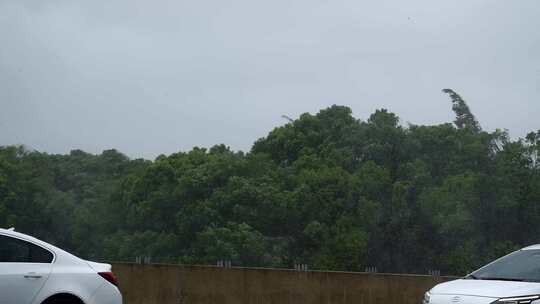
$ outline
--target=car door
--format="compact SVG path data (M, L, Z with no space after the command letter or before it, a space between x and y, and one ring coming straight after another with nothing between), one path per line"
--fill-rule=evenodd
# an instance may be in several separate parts
M41 247L26 241L10 236L0 234L0 302L3 304L30 304L47 279L51 271L54 255L49 251Z

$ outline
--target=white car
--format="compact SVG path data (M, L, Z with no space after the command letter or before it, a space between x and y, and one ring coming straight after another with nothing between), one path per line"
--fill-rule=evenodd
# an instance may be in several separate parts
M111 271L111 265L86 261L49 244L27 235L16 232L12 229L0 229L0 303L5 304L122 304L122 299L115 276Z
M436 286L426 293L423 302L425 304L534 304L540 304L540 245L533 245L514 252L499 259L485 266L461 279L443 283Z

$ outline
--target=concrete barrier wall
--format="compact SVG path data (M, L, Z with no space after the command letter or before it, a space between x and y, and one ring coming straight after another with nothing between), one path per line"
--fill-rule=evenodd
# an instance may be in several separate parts
M118 276L125 304L350 304L380 304L384 303L419 304L425 291L437 284L451 278L424 276L312 271L304 272L289 270L237 268L225 268L201 266L114 264L112 269Z

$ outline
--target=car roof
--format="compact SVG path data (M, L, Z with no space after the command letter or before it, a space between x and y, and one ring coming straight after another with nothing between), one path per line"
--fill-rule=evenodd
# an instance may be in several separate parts
M31 236L15 231L15 229L13 228L6 229L0 228L0 233L8 235L11 235L20 238L32 241L36 241L40 243L45 243Z
M56 251L57 248L54 246L38 239L29 235L28 235L15 231L14 228L4 229L0 228L0 234L8 235L11 236L34 243L41 246L46 248L52 251Z
M56 262L59 257L62 262L67 260L72 261L84 261L77 257L72 254L61 249L51 244L47 243L29 235L24 234L16 231L12 228L8 229L4 229L0 228L0 235L4 235L11 236L30 242L45 248L54 253Z
M533 244L535 245L528 246L522 249L523 250L539 250L540 248L540 244Z

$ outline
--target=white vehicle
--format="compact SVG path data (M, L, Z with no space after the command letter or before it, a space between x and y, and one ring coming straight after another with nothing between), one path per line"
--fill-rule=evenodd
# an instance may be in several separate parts
M540 304L540 245L534 245L512 253L497 260L485 266L461 279L440 284L436 286L426 293L423 302L425 304L534 304Z
M15 232L11 229L0 229L0 304L122 304L122 298L114 275L111 271L111 265L86 261L49 244L27 235Z

